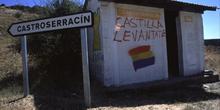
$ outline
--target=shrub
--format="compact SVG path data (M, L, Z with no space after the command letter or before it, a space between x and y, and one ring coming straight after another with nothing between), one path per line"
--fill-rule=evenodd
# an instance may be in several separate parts
M70 88L69 86L74 86L74 82L77 86L82 84L81 61L81 48L80 33L80 29L69 29L61 30L50 32L31 35L27 37L27 43L29 58L37 59L32 62L28 62L33 64L37 67L31 73L37 73L29 76L34 79L29 79L33 81L38 77L42 78L40 82L45 86L48 84L52 87ZM65 14L75 13L82 10L81 6L70 0L58 0L52 1L47 3L44 7L39 6L35 6L36 11L43 17L48 17L59 16ZM20 51L20 41L18 41L16 50ZM77 83L80 82L80 84Z
M1 4L0 6L7 6L5 4Z
M23 13L19 11L15 13L14 16L14 17L19 18L23 15Z

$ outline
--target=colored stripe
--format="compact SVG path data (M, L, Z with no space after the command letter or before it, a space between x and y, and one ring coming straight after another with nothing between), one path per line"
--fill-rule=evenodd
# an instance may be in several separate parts
M131 56L133 61L135 61L148 58L154 57L154 55L152 51L147 51L149 52L143 52L132 55Z
M139 53L146 51L149 51L150 50L150 46L148 45L146 46L141 46L130 50L129 53L131 55Z
M141 18L147 19L160 20L160 13L154 13L142 11L140 11L125 9L117 8L117 15L120 16L130 17Z
M152 65L155 63L155 57L151 57L153 58L144 59L133 62L133 64L135 71L138 69Z

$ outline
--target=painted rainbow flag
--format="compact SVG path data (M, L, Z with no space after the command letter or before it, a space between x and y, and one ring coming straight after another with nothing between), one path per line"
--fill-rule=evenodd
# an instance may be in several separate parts
M131 57L133 61L133 64L135 71L138 69L146 67L154 64L155 63L155 59L154 55L152 51L150 51L150 46L148 45L144 46L142 46L129 50L129 54Z

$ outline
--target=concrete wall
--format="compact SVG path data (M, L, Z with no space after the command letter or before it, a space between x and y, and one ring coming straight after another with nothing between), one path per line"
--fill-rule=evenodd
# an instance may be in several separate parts
M90 11L94 12L94 26L90 28L88 28L88 38L89 56L89 64L90 72L91 76L95 78L103 84L104 82L104 78L103 80L104 74L104 63L103 46L103 38L101 33L99 32L102 32L102 24L101 11L102 11L100 6L100 2L97 1L99 0L90 0L88 1L87 10L92 10Z
M200 73L205 69L204 58L204 46L203 27L202 18L201 14L197 13L187 12L182 11L178 14L180 14L180 24L182 44L182 51L183 75L185 76L192 75Z
M101 33L102 33L103 41L104 63L104 86L117 86L136 83L143 82L165 79L168 79L167 64L166 42L165 25L164 14L164 10L159 8L146 7L131 5L121 4L117 4L109 2L101 2L101 8L102 16L101 14L102 21L102 25L103 29ZM149 17L144 18L137 13L143 13ZM134 51L140 51L137 53L131 54L128 52L133 50ZM125 15L129 12L135 13L137 14L131 15ZM147 48L150 47L150 50L141 50L141 48ZM123 16L123 11L127 11L127 13L125 12ZM142 63L141 61L145 60L145 63ZM145 54L139 54L143 52Z
M105 86L117 86L136 83L159 80L168 79L167 51L164 13L164 9L158 8L148 7L107 2L95 0L89 0L88 3L87 10L92 10L94 13L94 27L88 29L89 51L90 72L92 77L93 76ZM203 29L201 14L180 11L177 20L177 28L179 49L179 62L181 63L180 74L186 76L199 73L204 70L204 52Z
M115 7L115 3L107 2L101 2L101 5L103 14L101 15L103 19L102 23L103 29L101 33L102 33L103 37L103 43L104 61L104 85L107 86L113 86L115 81L119 80L114 78L115 75L118 75L118 71L115 70L118 64L117 62L118 62L117 58L114 57L118 55L113 52L115 50L117 50L117 48L113 41L113 35L115 27L115 16L116 12Z

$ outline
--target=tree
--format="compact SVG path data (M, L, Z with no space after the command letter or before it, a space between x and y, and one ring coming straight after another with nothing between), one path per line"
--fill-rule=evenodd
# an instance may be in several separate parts
M56 31L37 34L31 35L27 37L27 42L28 52L29 56L37 60L38 63L33 63L37 64L38 70L43 69L47 71L45 75L51 78L54 82L55 83L60 83L55 85L61 85L59 86L64 87L62 83L65 83L66 86L73 80L67 80L70 78L78 78L78 80L82 78L81 69L81 48L80 33L80 29L66 29L64 30L60 30ZM37 5L32 8L36 9L35 11L43 17L50 17L59 16L67 14L71 14L82 10L82 6L73 1L69 0L55 0L57 1L52 0L54 1L49 1L43 6L39 6ZM19 43L17 47L21 47ZM57 82L58 79L60 81L58 82ZM71 85L75 82L70 83L73 83Z

